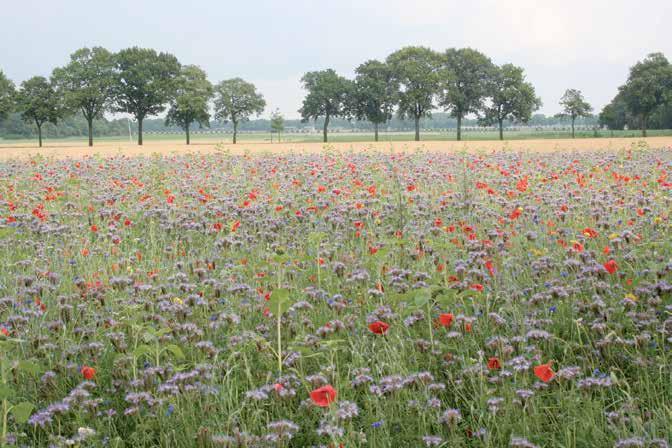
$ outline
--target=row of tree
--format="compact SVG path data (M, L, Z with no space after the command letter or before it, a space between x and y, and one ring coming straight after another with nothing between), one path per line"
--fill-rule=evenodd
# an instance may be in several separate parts
M138 125L138 145L143 144L143 122L147 117L159 114L168 108L166 123L177 125L184 129L188 144L190 127L195 123L207 125L210 119L210 102L213 97L215 118L224 122L232 121L234 129L234 144L238 124L252 115L262 113L267 103L253 85L239 78L225 80L214 86L207 79L205 72L197 66L180 64L175 56L165 53L158 53L154 50L135 47L112 53L101 47L79 49L72 54L67 65L55 69L49 79L38 75L23 82L18 91L0 70L0 119L4 119L10 111L17 110L25 120L34 122L38 131L39 146L42 146L42 128L45 123L56 123L65 116L80 112L88 124L89 147L93 145L93 121L104 116L104 112L123 112L133 116Z
M654 128L672 122L672 65L662 53L652 53L642 61L637 62L630 70L626 83L620 87L617 95L602 111L600 115L600 123L612 129L635 128L640 128L644 137L651 124L650 120L654 120Z
M232 124L235 144L239 124L263 112L266 102L254 85L239 78L228 79L213 86L202 69L193 65L181 65L173 55L135 47L112 53L101 47L81 49L72 54L68 64L54 70L50 79L38 76L22 82L18 91L0 70L0 121L12 110L18 111L24 119L35 124L42 145L42 125L56 122L65 117L79 111L88 123L89 146L93 144L93 123L107 112L124 112L133 116L138 125L138 144L142 145L143 121L168 109L165 120L166 126L178 126L185 131L187 144L190 139L190 128L194 123L208 127L212 108L217 121ZM505 123L527 123L541 104L532 85L526 81L523 69L512 64L496 65L485 55L471 48L451 49L440 52L424 47L405 47L391 54L383 61L369 60L357 67L355 79L350 80L329 69L306 73L301 80L307 94L299 111L304 122L312 120L322 125L325 143L330 122L335 119L367 121L373 124L376 141L379 126L389 122L395 114L399 119L414 121L415 140L420 140L420 123L438 109L443 109L456 119L457 139L461 140L462 122L469 116L476 116L480 125L498 126L501 140ZM600 122L613 129L633 124L636 119L644 135L651 119L661 122L669 115L669 106L672 101L672 67L663 54L654 53L632 67L627 81L613 101L600 113ZM568 89L561 99L562 116L571 120L572 136L576 119L591 116L592 109L578 89ZM271 120L272 129L282 129L282 118L276 111Z
M444 52L437 52L428 48L415 46L403 48L389 55L385 61L369 60L357 67L355 80L349 80L330 69L306 73L301 81L308 93L299 112L304 120L323 118L323 138L326 143L330 118L337 117L367 120L374 124L376 141L378 138L378 126L390 120L395 112L401 118L412 119L415 124L415 140L420 140L420 121L439 107L447 111L457 120L457 139L461 140L462 121L467 115L476 114L483 125L498 125L502 139L504 121L526 122L541 105L541 100L536 96L534 88L525 78L523 69L510 64L497 66L485 55L471 48L449 49Z

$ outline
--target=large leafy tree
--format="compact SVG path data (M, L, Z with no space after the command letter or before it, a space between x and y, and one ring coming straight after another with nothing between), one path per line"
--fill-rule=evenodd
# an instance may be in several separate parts
M0 121L6 119L9 113L13 110L15 98L15 87L12 81L7 78L4 73L0 69Z
M233 135L233 143L237 143L237 131L239 123L248 121L251 115L260 115L264 110L266 103L262 95L258 92L253 84L240 78L234 78L220 82L215 88L215 117L219 120L225 123L230 121L233 125L234 130Z
M38 137L39 147L42 147L42 125L47 122L56 124L60 118L64 115L65 111L62 98L54 87L53 83L41 76L36 76L23 82L17 95L17 109L21 114L23 119L28 122L34 122L38 130Z
M114 81L114 61L113 54L101 47L79 49L70 56L70 62L64 67L55 69L52 76L57 87L62 92L66 108L81 111L88 124L88 145L93 147L93 121L102 117L104 112L109 109L112 97Z
M206 73L200 68L194 65L188 65L182 67L180 75L178 79L176 93L175 97L171 100L169 109L166 118L166 124L170 125L174 124L180 127L185 131L186 137L186 144L190 145L190 127L192 123L197 122L201 126L209 126L209 102L213 94L213 86L207 79Z
M391 119L396 100L398 85L389 65L377 60L370 60L360 65L356 69L354 104L354 113L359 120L365 119L374 124L374 134L375 142L379 140L378 132L380 124L384 124Z
M634 115L639 117L642 131L642 136L646 137L648 122L652 113L662 106L672 101L672 66L662 53L653 53L632 67L626 84L619 89L630 112Z
M593 107L587 102L585 100L580 90L574 89L568 89L563 95L560 101L560 105L563 107L563 111L558 115L569 117L571 121L572 138L575 138L575 122L577 117L586 117L590 116Z
M323 130L323 141L328 142L328 126L331 118L338 117L348 117L351 113L352 97L354 88L351 81L339 75L332 69L309 72L304 75L301 80L304 88L308 93L304 99L302 107L299 111L303 122L307 122L311 119L316 120L320 117L324 117Z
M533 112L539 109L542 104L541 99L536 96L535 90L531 83L525 81L524 70L511 64L506 64L493 70L488 89L489 105L483 108L484 116L481 120L482 124L491 125L497 124L499 128L499 138L503 141L503 122L506 120L525 123L529 121Z
M462 118L471 113L478 113L484 108L484 101L488 95L488 90L495 67L488 57L476 50L468 48L448 49L442 56L441 68L439 72L440 92L439 103L457 119L457 140L461 140L461 132Z
M405 47L389 55L386 60L392 72L394 81L400 86L397 95L398 114L400 118L413 118L415 122L415 140L420 141L420 118L431 116L431 111L434 106L434 99L438 89L438 75L439 55L427 47Z
M115 79L113 93L116 112L124 112L133 115L138 123L138 145L143 145L143 121L146 117L158 114L165 110L165 106L174 96L177 89L177 81L181 67L176 57L167 53L158 53L152 49L133 47L122 50L115 55Z

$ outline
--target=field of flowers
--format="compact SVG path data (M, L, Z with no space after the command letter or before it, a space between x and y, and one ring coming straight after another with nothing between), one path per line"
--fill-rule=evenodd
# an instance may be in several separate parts
M5 161L0 163L0 326L2 442L8 446L155 447L668 447L672 430L672 149L636 148L621 152L529 153L336 152L327 148L321 154L195 155Z

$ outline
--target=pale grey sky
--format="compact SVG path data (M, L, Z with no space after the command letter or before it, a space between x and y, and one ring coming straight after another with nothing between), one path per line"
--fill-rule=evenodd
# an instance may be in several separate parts
M520 0L333 0L250 0L246 1L204 0L191 2L168 0L0 0L0 68L17 83L35 75L49 75L53 68L66 62L70 53L80 47L101 45L113 51L135 45L171 52L184 64L198 64L206 70L212 82L238 76L254 82L266 98L269 110L277 107L289 118L296 117L304 94L298 82L303 72L330 67L349 77L359 63L371 58L384 59L390 52L407 45L423 45L438 49L468 46L481 50L499 64L510 62L523 67L544 103L541 112L551 114L559 111L558 100L566 88L579 88L598 111L615 95L617 87L625 81L629 67L650 52L661 51L672 60L672 7L669 0L566 0L560 1Z

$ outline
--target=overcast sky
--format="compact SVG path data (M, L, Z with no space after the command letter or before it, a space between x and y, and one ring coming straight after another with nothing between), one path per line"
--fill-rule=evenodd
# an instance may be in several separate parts
M650 52L661 51L672 60L672 8L670 0L470 0L282 0L213 1L133 0L1 0L0 25L0 68L17 83L35 75L49 75L54 67L65 64L70 53L83 46L103 46L114 51L130 46L150 47L175 54L182 63L198 65L205 69L212 82L238 76L255 83L267 100L269 110L277 108L288 118L296 117L304 94L298 81L305 71L330 68L351 77L355 66L370 58L384 59L390 52L407 45L423 45L439 50L451 47L472 47L484 52L499 64L510 62L523 67L544 103L541 112L551 114L559 111L558 101L566 88L579 88L598 111L609 102L626 78L629 67Z

